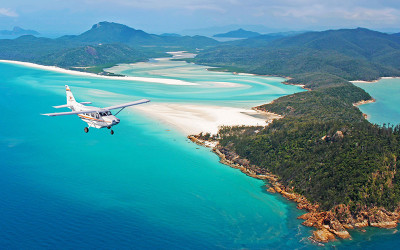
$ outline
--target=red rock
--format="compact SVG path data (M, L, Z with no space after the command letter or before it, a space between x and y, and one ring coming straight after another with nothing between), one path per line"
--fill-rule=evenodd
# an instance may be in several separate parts
M323 242L325 243L330 241L335 240L335 236L332 233L325 229L321 229L313 232L313 239L319 242Z

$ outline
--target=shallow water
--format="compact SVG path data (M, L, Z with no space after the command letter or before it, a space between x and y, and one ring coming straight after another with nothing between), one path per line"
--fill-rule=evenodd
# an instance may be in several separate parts
M1 109L0 152L1 157L0 172L0 245L4 248L74 248L195 249L303 249L317 247L308 240L311 229L300 225L301 221L296 219L302 212L296 209L294 203L287 201L278 195L264 192L264 182L249 177L236 170L219 163L217 156L208 150L190 142L173 128L142 116L132 108L120 112L121 123L114 128L116 134L111 136L106 129L97 130L92 128L88 134L83 133L84 123L76 117L46 117L38 114L55 111L50 106L65 104L65 84L69 84L78 101L92 101L94 106L103 106L147 97L155 102L211 103L217 105L248 107L269 101L279 96L301 91L298 87L281 84L282 79L237 75L205 71L204 67L180 62L162 62L162 66L154 62L129 66L128 71L139 76L158 77L182 79L200 84L195 86L177 86L139 82L120 81L69 75L7 64L0 62L0 105ZM380 234L392 241L399 236L380 230L378 234L360 233L351 241L347 240L329 244L347 247L373 247L380 243L375 236ZM228 87L214 84L213 81L238 83L242 86Z
M374 98L376 99L376 102L362 105L359 106L360 110L364 113L368 115L368 119L370 122L382 125L384 124L391 124L396 125L400 123L400 78L394 78L392 79L382 79L375 83L353 83L357 86L363 88L367 92Z

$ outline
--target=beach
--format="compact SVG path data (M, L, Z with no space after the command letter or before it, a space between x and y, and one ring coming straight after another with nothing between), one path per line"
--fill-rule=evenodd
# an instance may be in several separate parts
M281 116L271 113L262 113L256 110L240 108L215 106L188 104L164 103L150 104L135 107L135 109L150 117L154 118L164 123L171 125L186 135L192 135L202 133L216 134L221 126L234 126L238 125L255 126L265 126L274 119L278 118Z
M171 85L198 85L195 83L189 82L176 79L154 78L146 77L124 76L126 77L107 76L99 75L92 73L75 71L62 68L54 66L46 66L28 62L15 61L11 60L0 60L0 62L7 63L25 66L40 69L52 71L62 73L79 76L95 77L99 78L116 80L131 81L139 81L153 83L157 83Z
M380 81L381 80L390 79L388 80L393 79L400 79L400 77L381 77L376 80L369 81L359 80L349 81L352 83L376 83Z

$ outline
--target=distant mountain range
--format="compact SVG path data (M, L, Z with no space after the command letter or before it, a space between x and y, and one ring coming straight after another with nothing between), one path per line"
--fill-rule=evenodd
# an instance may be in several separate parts
M348 80L373 80L383 76L400 76L400 37L366 29L359 28L355 29L332 30L320 32L309 32L294 36L275 38L267 35L239 41L228 46L220 46L201 52L196 58L196 62L209 65L239 69L252 73L291 76L298 74L314 72L327 73L341 77Z
M20 27L16 26L11 30L0 30L0 35L4 35L6 36L10 35L10 36L27 35L39 35L40 33L34 30L29 30L23 29Z
M190 35L200 35L207 36L211 37L216 34L224 33L242 28L242 29L247 30L249 30L263 34L265 34L273 32L282 32L282 30L261 25L228 25L226 26L218 26L202 28L184 30L179 33Z
M260 33L251 31L249 31L239 28L241 29L233 30L235 31L230 31L226 33L217 34L212 37L215 37L232 38L248 38L255 37L261 35Z
M211 38L200 36L181 36L173 34L155 35L120 24L111 22L101 22L94 25L87 31L79 35L63 36L57 39L39 38L32 35L27 35L14 39L8 39L0 40L0 59L20 60L65 67L84 66L89 66L122 62L134 62L141 61L154 57L164 56L167 51L203 49L194 61L199 63L232 68L260 74L285 75L292 75L312 72L327 73L349 80L359 79L370 80L383 76L400 76L400 38L398 34L388 34L360 28L354 29L331 30L320 32L308 32L295 35L291 33L277 33L262 35L242 40L222 44ZM258 34L240 29L233 32L243 34Z

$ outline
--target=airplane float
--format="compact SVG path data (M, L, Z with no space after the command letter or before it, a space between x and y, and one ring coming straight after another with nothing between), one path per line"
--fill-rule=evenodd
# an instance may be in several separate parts
M150 100L144 99L132 102L102 108L90 106L85 106L85 104L91 104L91 102L77 102L74 97L68 85L65 85L66 89L67 104L52 107L57 108L69 108L73 111L67 112L51 113L43 114L41 115L51 116L78 115L80 119L81 119L89 125L84 128L85 133L89 133L89 127L100 128L106 128L111 129L111 136L114 132L111 127L119 124L120 120L115 116L125 108L130 106L137 105L145 103L150 102ZM114 115L109 111L115 109L121 109Z

